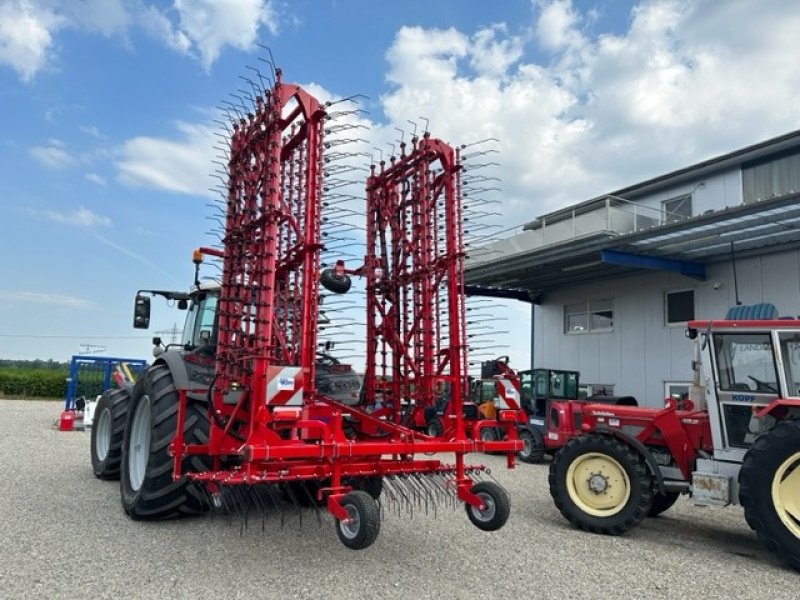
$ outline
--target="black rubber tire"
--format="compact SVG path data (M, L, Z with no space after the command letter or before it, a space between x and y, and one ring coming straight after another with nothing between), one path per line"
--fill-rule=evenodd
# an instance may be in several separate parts
M90 448L92 468L96 477L103 480L119 480L122 457L122 452L128 407L130 402L130 397L127 391L122 389L111 389L105 391L95 407L90 439Z
M202 513L209 508L202 491L184 478L174 482L172 476L173 460L168 451L177 428L178 393L169 368L161 363L150 367L136 385L131 399L125 431L120 481L121 497L124 510L133 520L152 520L169 519ZM142 481L138 488L131 483L131 432L137 409L142 402L149 402L149 450L141 453L146 461ZM188 444L204 444L208 443L209 419L206 404L191 400L187 401L184 428L184 441ZM182 467L184 472L208 470L210 462L207 456L192 455L184 459Z
M352 281L349 276L345 275L340 276L336 274L334 269L329 268L322 271L320 275L320 283L329 291L338 294L345 294L350 290Z
M355 520L349 523L337 519L335 523L337 534L341 542L347 547L354 550L368 548L376 539L380 530L380 510L376 501L367 491L355 490L344 496L340 503L351 515Z
M363 477L356 477L352 484L354 489L365 491L375 500L379 500L383 489L383 478L379 476L367 476Z
M329 479L324 482L316 480L304 480L298 481L286 482L284 489L284 497L286 501L302 508L311 508L317 506L323 506L326 502L324 499L320 500L317 497L317 493L323 485L329 485Z
M494 427L483 427L479 433L481 441L497 441L497 433Z
M495 482L484 481L474 484L470 491L481 498L486 506L484 511L465 503L465 508L469 519L475 526L484 531L494 531L500 529L508 520L510 513L510 499L507 491Z
M745 456L739 475L739 500L744 509L746 521L770 551L775 553L795 569L800 570L800 537L794 534L784 522L776 509L776 503L781 501L773 497L773 482L779 469L786 467L787 460L791 463L784 477L800 468L800 419L795 419L779 422L768 432L758 437L754 444ZM800 531L800 520L796 517L788 514L784 517L791 521L796 531Z
M654 494L653 502L648 513L648 517L656 517L670 508L674 505L680 495L680 492L667 492L663 494L659 493Z
M612 535L620 535L638 525L648 514L653 502L653 479L642 456L634 449L622 441L608 435L598 434L588 434L574 438L555 454L549 473L549 484L551 496L562 515L576 527L590 532ZM570 493L569 470L575 461L586 459L586 455L593 455L607 462L614 461L622 470L623 481L616 481L613 469L605 473L601 471L597 473L608 483L610 477L612 482L607 489L611 489L616 485L624 485L628 495L622 507L614 507L614 511L607 514L592 514L576 503ZM572 482L573 487L578 482ZM603 512L599 509L595 512Z
M436 417L431 419L427 427L427 434L432 437L441 437L443 433L443 425L440 418Z
M545 454L545 450L543 437L540 431L531 427L521 427L518 431L518 438L523 441L524 445L522 450L517 453L517 457L520 461L531 464L540 463L543 459Z

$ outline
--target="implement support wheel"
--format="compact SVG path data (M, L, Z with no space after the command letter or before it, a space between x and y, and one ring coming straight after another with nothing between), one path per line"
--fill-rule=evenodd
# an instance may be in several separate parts
M355 490L343 497L340 503L348 514L348 520L336 520L336 531L341 542L347 547L354 550L362 549L371 545L376 539L380 530L380 512L376 501L369 493L359 490Z
M468 517L475 526L484 531L494 531L500 529L506 522L510 514L510 499L507 492L499 485L493 482L480 482L471 487L470 491L481 499L484 505L484 510L467 504L465 506Z
M596 533L619 535L638 525L649 514L653 501L653 487L652 478L641 455L625 443L608 435L591 434L580 436L569 441L555 456L550 468L549 477L550 492L559 511L574 525L582 529Z
M778 423L767 433L758 437L746 455L739 476L740 491L739 500L744 509L746 521L770 550L779 556L795 569L800 570L800 419L794 419Z

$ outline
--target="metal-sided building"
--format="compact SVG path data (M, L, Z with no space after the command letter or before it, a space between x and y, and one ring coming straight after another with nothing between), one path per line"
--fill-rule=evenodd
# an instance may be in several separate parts
M469 292L528 300L532 304L531 366L580 370L582 383L591 389L636 396L643 405L660 406L665 396L683 394L691 376L691 346L685 338L685 321L695 318L724 318L732 305L774 304L778 316L800 316L800 131L795 131L541 216L523 226L521 233L472 251L467 262L466 280Z

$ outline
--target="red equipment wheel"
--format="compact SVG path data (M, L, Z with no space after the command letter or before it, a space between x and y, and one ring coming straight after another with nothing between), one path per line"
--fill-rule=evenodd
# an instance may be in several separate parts
M93 471L97 478L105 480L112 480L119 479L126 420L130 397L127 391L120 389L111 389L103 393L95 408L90 442L91 460Z
M440 418L436 417L429 422L427 429L428 436L437 437L441 437L444 430L443 425Z
M371 545L376 539L380 530L380 512L376 500L366 491L357 490L349 493L341 500L340 504L348 514L348 520L336 520L336 531L341 542L347 547L354 550L363 549Z
M467 504L465 506L468 517L475 526L484 531L494 531L500 529L506 522L510 514L510 499L508 493L499 485L493 482L480 482L471 487L470 491L481 499L485 506L483 510Z

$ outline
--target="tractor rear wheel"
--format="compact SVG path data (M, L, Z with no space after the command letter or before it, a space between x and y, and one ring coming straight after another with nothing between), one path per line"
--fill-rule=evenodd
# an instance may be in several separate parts
M550 492L560 513L577 527L591 532L614 535L622 534L636 526L647 516L653 502L652 477L641 455L621 440L602 434L590 434L573 438L556 454L550 468L549 477Z
M348 520L336 520L336 531L341 542L347 547L354 550L362 549L371 545L376 539L380 530L380 511L376 501L367 491L357 490L349 493L343 497L340 503L348 514Z
M510 499L505 489L493 482L484 481L473 485L470 491L481 499L484 506L483 510L468 504L465 506L468 517L475 526L484 531L494 531L500 529L506 522L510 514Z
M94 474L98 479L111 480L119 479L122 456L122 449L127 415L130 399L128 392L122 389L111 389L104 392L97 404L94 413L90 444L91 448L91 461Z
M800 418L777 423L769 432L759 437L745 456L739 476L739 500L744 509L746 521L770 550L782 558L795 569L800 570Z
M674 505L680 495L678 492L668 492L664 493L655 493L652 506L648 512L648 517L656 517L670 508Z
M158 520L202 513L209 508L200 489L184 478L173 482L172 473L173 459L169 453L169 447L177 431L178 394L169 368L161 363L149 368L134 389L125 431L120 482L123 509L134 520ZM206 405L189 400L186 405L184 428L184 440L186 444L204 444L208 442L209 421ZM191 455L183 460L182 472L208 470L208 458L198 455Z
M543 460L545 452L544 441L541 432L531 427L524 427L519 429L518 436L523 443L523 449L517 453L517 457L523 462L528 463L538 463Z

